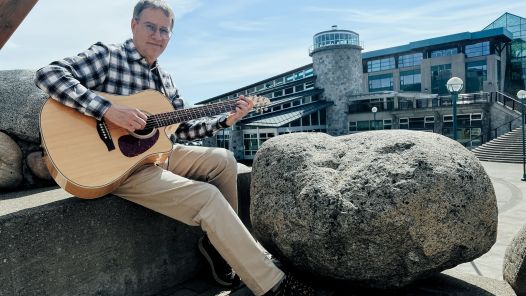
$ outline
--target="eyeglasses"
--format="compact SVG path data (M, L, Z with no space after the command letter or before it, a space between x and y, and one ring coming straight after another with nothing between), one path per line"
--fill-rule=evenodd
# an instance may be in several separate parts
M162 27L158 28L157 25L147 22L146 22L142 24L145 29L151 34L154 35L159 31L159 33L160 37L164 39L168 39L171 37L172 33L168 28L164 27Z

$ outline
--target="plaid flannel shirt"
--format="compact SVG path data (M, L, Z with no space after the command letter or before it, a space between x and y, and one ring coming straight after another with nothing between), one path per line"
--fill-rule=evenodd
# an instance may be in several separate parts
M164 93L176 110L184 108L184 101L179 95L170 75L161 69L156 61L152 68L136 49L132 39L130 39L121 44L111 45L100 43L94 44L87 50L75 56L56 61L36 72L35 84L56 100L67 106L74 108L84 114L100 120L111 105L111 102L93 91L97 91L120 95L130 95L148 89L154 89ZM203 118L181 123L174 134L178 140L190 140L212 136L215 132L224 127L225 115L214 117Z

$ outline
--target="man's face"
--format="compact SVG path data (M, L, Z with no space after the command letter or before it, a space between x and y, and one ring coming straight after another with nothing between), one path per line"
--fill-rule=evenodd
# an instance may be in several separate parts
M171 18L165 15L163 11L159 9L152 9L146 9L141 12L139 20L133 19L131 24L134 43L139 53L146 59L149 64L155 62L165 49L169 41L171 33Z

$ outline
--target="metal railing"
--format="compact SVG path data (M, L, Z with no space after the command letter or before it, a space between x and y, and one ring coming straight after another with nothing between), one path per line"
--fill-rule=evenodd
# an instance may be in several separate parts
M471 149L475 148L478 146L501 136L506 133L513 131L513 125L517 120L521 120L521 115L519 115L511 120L491 130L488 135L481 134L480 136L473 138L466 142L462 143L465 147ZM496 102L509 109L521 114L522 111L522 103L510 95L503 92L498 91L491 94L491 102ZM475 146L473 143L479 144Z
M512 97L512 96L502 92L498 91L494 93L492 93L492 95L494 94L494 101L499 103L506 107L519 113L521 113L521 108L522 104L519 100Z
M516 120L520 120L522 116L519 116L514 118L510 121L503 124L491 130L488 135L482 134L476 137L464 142L459 142L469 149L473 149L500 136L513 130L513 124Z

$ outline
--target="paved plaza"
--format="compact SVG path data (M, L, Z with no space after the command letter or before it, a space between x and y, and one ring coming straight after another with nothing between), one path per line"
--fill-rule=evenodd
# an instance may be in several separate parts
M526 222L526 200L524 197L526 194L526 182L522 181L523 171L523 164L515 164L488 162L481 162L492 181L497 198L499 210L497 240L495 244L488 253L469 263L462 264L454 268L454 270L472 274L502 280L503 262L505 251L515 235Z

